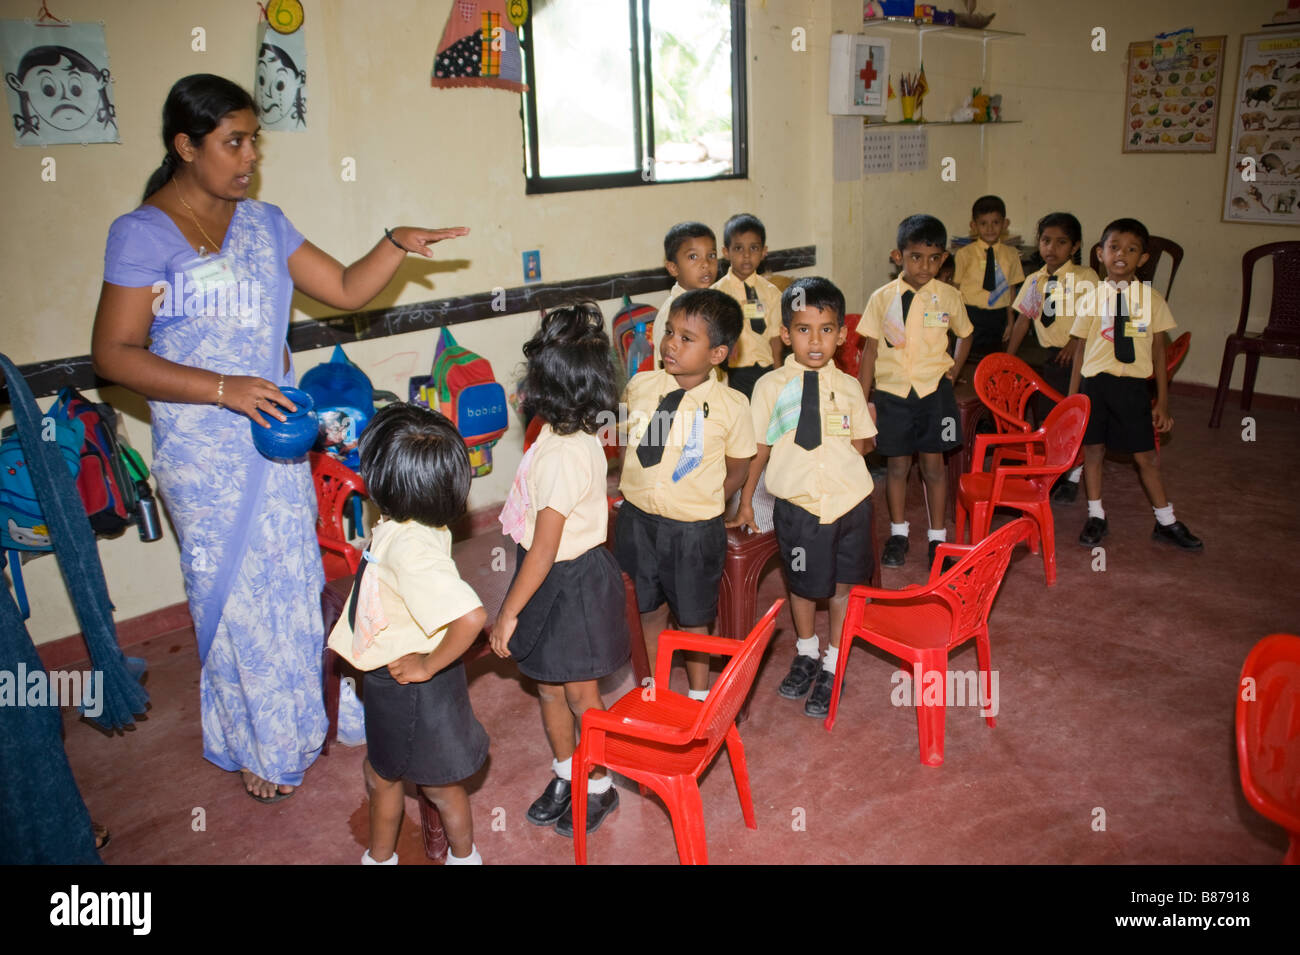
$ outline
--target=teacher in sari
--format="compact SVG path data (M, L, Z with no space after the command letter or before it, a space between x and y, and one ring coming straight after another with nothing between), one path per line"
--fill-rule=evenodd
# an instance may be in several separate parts
M384 234L364 257L346 267L303 238L277 206L247 198L256 163L259 126L249 93L222 77L202 73L181 79L172 87L163 108L164 161L148 181L141 206L112 223L107 242L104 279L93 331L92 356L96 373L150 399L155 477L180 542L181 565L202 667L200 688L204 756L222 769L240 772L247 793L268 803L290 795L320 751L326 730L321 681L323 572L315 534L316 503L309 465L268 461L253 446L248 419L261 427L294 407L279 389L295 381L286 339L294 287L332 308L360 310L386 286L409 251L430 257L432 243L467 233L467 229L396 228Z

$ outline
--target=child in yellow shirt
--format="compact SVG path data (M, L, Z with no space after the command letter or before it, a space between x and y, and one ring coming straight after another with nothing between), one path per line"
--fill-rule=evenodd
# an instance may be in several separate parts
M675 281L666 300L661 305L653 326L653 343L657 352L665 330L666 321L673 301L686 290L710 288L716 279L718 260L715 235L711 228L700 222L689 221L675 224L664 238L665 268Z
M973 203L971 228L977 233L977 239L958 250L955 256L955 283L961 291L968 317L975 330L971 337L970 354L980 356L1001 351L1012 333L1013 323L1011 309L1014 287L1024 279L1018 251L1001 242L1001 236L1009 224L1003 199L994 195L985 195Z
M1188 550L1200 550L1204 546L1174 514L1173 505L1167 500L1155 448L1155 431L1168 431L1174 423L1168 413L1164 332L1176 326L1165 299L1147 283L1136 282L1136 272L1148 258L1149 233L1141 221L1123 217L1110 223L1102 233L1100 258L1108 276L1092 303L1083 303L1071 329L1072 336L1084 340L1074 353L1070 393L1082 392L1091 402L1088 424L1083 438L1085 490L1088 496L1088 518L1078 541L1088 547L1096 546L1109 531L1101 500L1102 470L1106 448L1132 454L1143 486L1157 518L1151 537ZM1157 400L1153 409L1146 381L1154 374Z
M712 287L728 294L743 307L744 328L728 362L728 382L749 398L759 377L771 370L780 359L781 341L777 328L781 313L781 291L756 271L767 254L765 226L757 217L747 213L732 216L724 226L724 244L731 267Z
M720 291L705 289L686 292L674 301L660 347L664 368L638 373L629 381L625 396L629 430L620 486L624 501L619 510L614 547L619 563L635 584L649 659L655 660L658 634L665 628L670 610L680 629L706 634L718 613L719 588L726 558L726 530L723 517L727 501L743 485L755 447L749 405L742 394L713 377L713 370L724 363L741 330L742 312L737 303ZM707 654L686 653L690 698L703 699L707 696L709 661Z

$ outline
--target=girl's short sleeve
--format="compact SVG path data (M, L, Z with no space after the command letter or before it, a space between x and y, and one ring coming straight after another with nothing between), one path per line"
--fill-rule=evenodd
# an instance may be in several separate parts
M166 281L168 255L161 245L155 231L132 213L118 218L110 227L105 252L104 281L126 287L143 287Z
M581 468L575 468L572 457L563 453L563 447L549 448L550 453L538 454L533 461L530 475L535 513L549 507L567 518L571 515L586 492L586 477Z

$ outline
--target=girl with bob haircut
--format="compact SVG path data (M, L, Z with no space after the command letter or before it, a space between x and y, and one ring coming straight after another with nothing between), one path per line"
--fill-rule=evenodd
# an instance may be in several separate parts
M621 667L631 655L620 567L605 545L608 527L607 462L596 431L617 402L610 343L599 307L586 301L546 313L538 332L525 344L526 372L521 389L525 414L539 415L546 423L521 462L500 519L504 529L518 544L515 575L491 634L491 647L498 656L515 658L521 672L537 681L543 726L553 754L553 779L527 812L528 821L540 826L556 825L559 834L572 837L571 763L583 714L589 708L604 709L596 681ZM587 830L593 832L619 803L608 772L601 768L590 778Z

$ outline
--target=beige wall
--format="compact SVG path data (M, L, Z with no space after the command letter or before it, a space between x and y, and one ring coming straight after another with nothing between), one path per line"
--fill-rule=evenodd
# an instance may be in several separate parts
M381 8L352 0L306 0L310 131L266 136L257 197L280 205L308 238L345 262L365 253L387 224L470 225L471 236L439 248L439 262L408 261L376 307L520 285L520 252L540 248L544 278L556 280L645 268L660 262L662 233L674 221L696 217L719 228L728 214L748 210L765 219L771 247L817 244L819 271L840 283L853 311L886 279L895 226L905 215L922 210L940 216L954 233L965 229L972 199L989 190L1005 196L1016 231L1028 230L1049 207L1073 210L1092 238L1110 217L1134 214L1188 251L1173 300L1175 316L1195 337L1182 380L1213 383L1224 337L1238 310L1240 252L1258 243L1293 237L1288 229L1220 223L1230 111L1225 111L1215 156L1126 156L1119 149L1127 42L1182 25L1229 36L1226 76L1235 76L1240 34L1256 30L1281 0L1242 3L988 2L999 27L1029 34L988 46L989 87L1004 94L1004 115L1025 122L996 129L932 127L928 170L831 182L831 120L826 111L826 57L831 31L861 29L859 0L749 0L750 179L527 198L523 193L519 99L497 90L430 90L427 77L451 0L388 0ZM0 240L6 304L0 327L0 348L20 363L86 353L102 269L103 242L111 219L136 205L145 180L162 156L158 114L171 81L190 72L216 72L250 85L255 23L252 13L234 4L61 0L57 13L68 20L104 20L112 60L121 145L0 149L5 215ZM183 599L174 538L143 546L131 534L100 545L119 621ZM947 116L981 80L981 44L933 35L925 41L929 119ZM404 393L407 376L429 369L437 335L425 332L348 345L348 352L382 388ZM511 378L536 317L529 313L456 327L459 341L489 358L502 381ZM27 567L34 639L42 643L78 630L52 558ZM515 427L496 448L494 474L473 484L471 508L502 501L520 455L521 431ZM147 454L147 413L138 398L110 388L104 396L127 411L129 436ZM1259 390L1300 396L1300 367L1264 362ZM916 38L894 35L892 74L917 68ZM31 17L30 0L0 0L3 18ZM1108 53L1089 51L1093 26L1108 29ZM329 356L324 350L295 355L299 373ZM57 181L41 182L41 158L57 159ZM207 30L207 53L191 51L191 29ZM329 312L300 297L295 318ZM339 163L355 158L357 181L342 182ZM956 161L956 182L939 177L945 156ZM793 29L806 30L806 52L793 49Z

